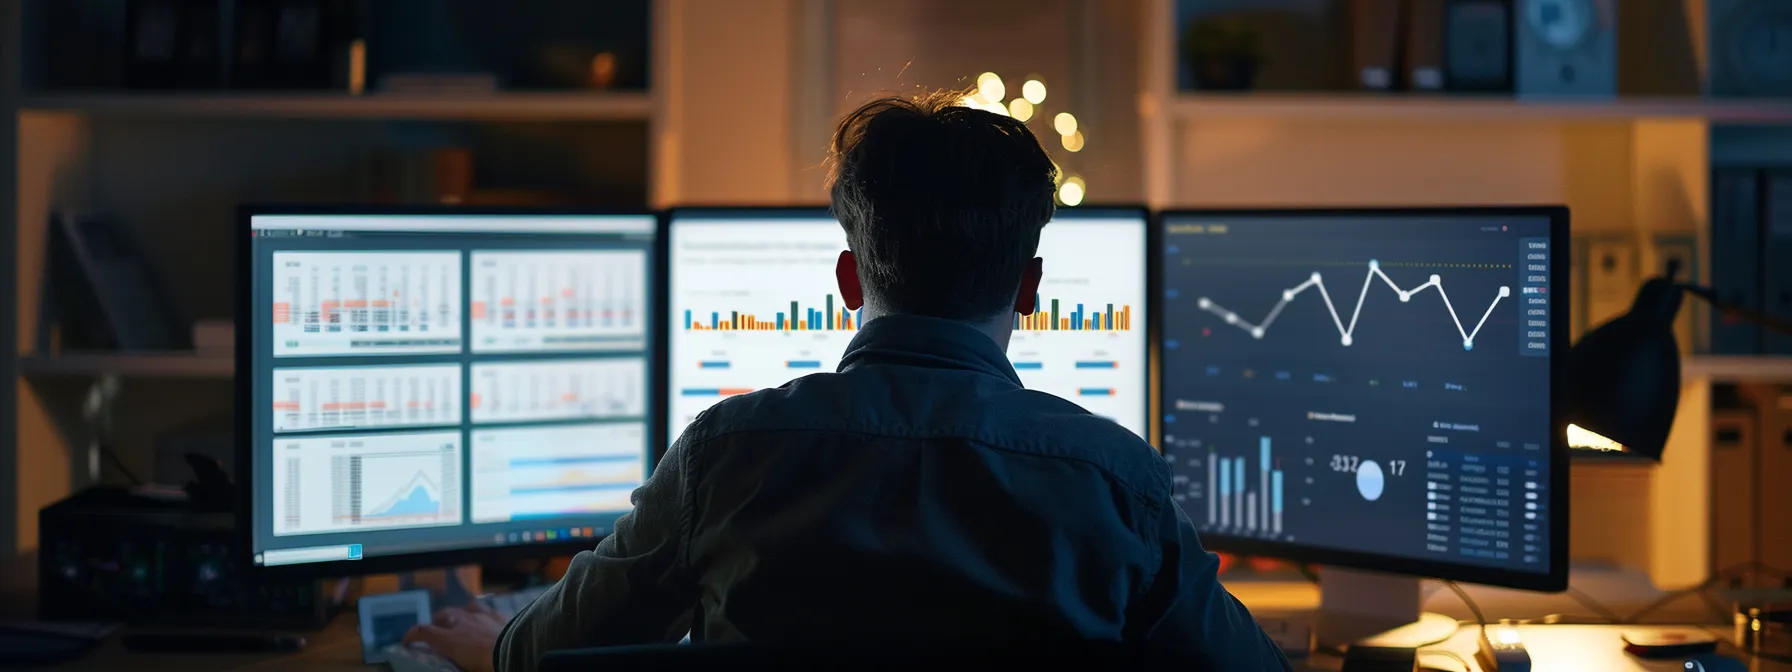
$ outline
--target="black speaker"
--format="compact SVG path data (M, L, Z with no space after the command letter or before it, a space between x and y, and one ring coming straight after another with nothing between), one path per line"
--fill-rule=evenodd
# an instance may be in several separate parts
M1785 0L1707 0L1707 21L1710 75L1709 80L1710 94L1719 97L1792 97L1792 3Z

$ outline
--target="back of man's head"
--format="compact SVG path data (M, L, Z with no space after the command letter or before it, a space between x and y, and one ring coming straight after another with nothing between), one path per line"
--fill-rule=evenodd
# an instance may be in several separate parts
M941 92L917 98L885 98L865 104L841 121L833 138L830 184L833 213L844 227L868 301L889 312L965 320L995 317L1012 310L1023 272L1037 250L1041 229L1053 217L1056 168L1026 125L1010 117L960 105L961 93Z

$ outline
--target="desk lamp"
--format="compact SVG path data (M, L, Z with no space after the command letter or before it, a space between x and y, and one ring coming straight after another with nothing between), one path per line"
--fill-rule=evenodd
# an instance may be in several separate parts
M1679 263L1670 261L1665 275L1645 281L1629 311L1584 335L1570 350L1568 367L1569 441L1572 448L1621 451L1654 461L1661 458L1677 410L1680 388L1680 354L1672 327L1685 293L1696 296L1727 316L1758 324L1768 329L1792 334L1792 324L1756 311L1724 302L1709 288L1676 281Z

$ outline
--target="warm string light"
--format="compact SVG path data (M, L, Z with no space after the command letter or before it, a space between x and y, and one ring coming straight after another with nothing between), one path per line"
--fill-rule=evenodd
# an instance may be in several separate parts
M1020 86L1016 97L1008 99L1008 86L996 72L983 72L977 76L975 89L958 101L962 106L1010 117L1024 123L1043 115L1040 107L1047 97L1047 86L1038 77L1029 77ZM1080 152L1086 145L1084 130L1075 116L1068 112L1060 112L1051 117L1052 128L1059 136L1061 146L1070 153ZM1060 167L1056 198L1065 206L1078 206L1087 195L1087 184L1079 175L1066 175Z

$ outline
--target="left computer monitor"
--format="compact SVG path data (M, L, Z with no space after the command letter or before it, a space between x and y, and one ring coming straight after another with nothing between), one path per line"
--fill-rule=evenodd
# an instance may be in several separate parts
M238 344L241 509L252 565L313 574L351 574L492 559L506 555L568 553L607 533L649 472L660 426L654 371L662 351L655 265L661 254L658 218L652 214L449 209L421 210L250 208L243 213Z
M669 326L668 441L675 440L699 413L726 397L780 385L806 374L833 371L863 321L862 311L847 310L840 302L833 268L847 241L842 226L824 209L691 208L674 210L669 219ZM1143 208L1064 208L1043 230L1038 255L1044 259L1045 274L1039 297L1040 313L1016 317L1008 355L1024 386L1066 398L1145 437L1149 427L1146 310L1148 216Z

